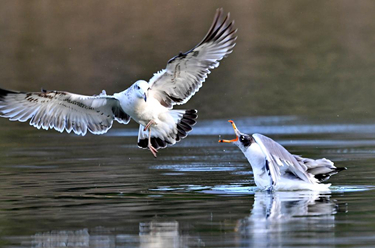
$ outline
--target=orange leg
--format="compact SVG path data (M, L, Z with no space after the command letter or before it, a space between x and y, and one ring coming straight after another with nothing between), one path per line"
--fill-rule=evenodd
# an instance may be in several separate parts
M148 128L149 132L148 137L148 147L152 153L155 158L157 157L157 149L154 148L151 143L151 126L157 123L154 122L156 121L151 120L145 127L144 130L145 132Z
M144 131L145 131L151 127L151 125L153 125L157 123L153 120L149 121L149 123L145 126Z
M148 141L148 147L152 153L155 158L157 157L157 151L158 153L157 149L154 148L151 143L151 129L149 126L148 130L149 128Z

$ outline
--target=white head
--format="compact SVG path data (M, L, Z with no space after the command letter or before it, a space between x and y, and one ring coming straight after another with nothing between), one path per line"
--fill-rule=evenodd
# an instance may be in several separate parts
M237 128L235 124L232 120L227 121L231 123L233 128L236 135L236 138L231 140L219 140L219 142L226 143L232 143L239 147L243 153L246 153L247 150L254 141L252 136L244 133L241 133Z
M142 98L146 101L145 102L147 101L148 92L149 88L150 90L148 82L144 80L138 80L132 85L133 89L136 94L137 97Z

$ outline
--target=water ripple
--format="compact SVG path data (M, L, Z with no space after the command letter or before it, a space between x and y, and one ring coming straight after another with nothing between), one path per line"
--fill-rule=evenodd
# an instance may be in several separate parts
M375 129L375 124L357 124L353 123L337 124L333 123L329 124L304 124L302 119L292 116L287 116L285 117L249 117L236 119L236 125L242 132L249 133L278 134L318 134L349 133L358 133L373 134ZM198 135L202 136L213 135L233 135L233 130L226 120L204 120L198 122L193 131L188 135ZM138 129L122 128L124 129L114 129L105 135L111 136L134 137L138 135Z

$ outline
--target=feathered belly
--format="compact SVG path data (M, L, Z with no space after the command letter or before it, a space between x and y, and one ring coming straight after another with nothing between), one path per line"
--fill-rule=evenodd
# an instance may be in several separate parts
M138 123L144 126L146 126L151 120L155 122L155 126L156 126L163 121L159 118L169 111L169 110L161 106L159 102L154 99L149 99L146 103L143 99L135 100L137 101L131 103L129 106L125 106L126 109L125 112L129 112L129 115Z
M249 150L245 152L245 156L246 156L251 166L252 166L255 184L256 184L258 188L263 189L269 188L271 185L271 179L265 167L266 163L265 155L263 153L258 144L254 143L247 149Z

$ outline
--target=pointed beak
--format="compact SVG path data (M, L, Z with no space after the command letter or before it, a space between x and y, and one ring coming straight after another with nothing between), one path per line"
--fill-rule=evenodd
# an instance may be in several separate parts
M217 141L220 143L232 143L238 141L240 133L240 132L237 128L235 124L232 120L229 120L227 121L231 123L235 133L236 137L235 139L229 140L222 140L224 139Z
M147 93L144 93L144 101L147 102Z

